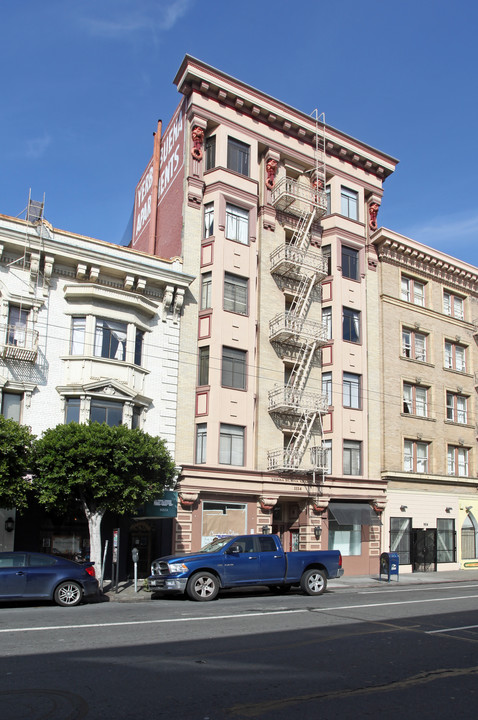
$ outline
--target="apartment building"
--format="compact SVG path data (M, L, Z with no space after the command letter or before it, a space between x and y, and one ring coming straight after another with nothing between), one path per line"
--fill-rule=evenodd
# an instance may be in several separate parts
M369 246L386 179L394 170L397 160L327 125L319 114L307 115L187 55L174 81L183 98L163 134L158 126L153 155L136 189L132 247L164 257L181 257L185 272L196 277L185 296L181 326L176 461L181 468L178 485L180 505L175 526L174 547L178 552L198 549L216 534L278 531L287 549L341 548L347 573L377 572L381 540L381 514L386 502L386 481L378 470L371 475L367 434L367 276L376 266L376 252Z
M476 566L478 529L477 436L476 413L477 400L478 268L381 227L373 236L372 242L377 254L377 271L368 281L369 312L373 310L379 321L369 325L369 377L376 378L368 396L370 473L381 476L388 486L388 499L383 518L383 547L399 554L401 568L405 571L447 570Z
M94 421L138 427L164 438L171 453L175 453L180 312L183 297L192 278L184 273L179 260L167 260L55 228L43 218L43 204L29 201L26 220L0 215L0 410L3 415L30 427L35 436L60 423ZM0 544L4 548L57 551L71 556L87 552L88 532L84 519L56 519L37 511L20 516L10 509L1 513ZM124 523L123 551L125 555L133 536L140 538L144 565L160 551L162 528L155 519L128 519Z

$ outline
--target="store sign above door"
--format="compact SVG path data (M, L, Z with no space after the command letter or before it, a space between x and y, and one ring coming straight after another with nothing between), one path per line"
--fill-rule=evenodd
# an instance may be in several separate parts
M161 498L145 504L139 508L136 514L137 517L146 518L171 518L177 516L177 499L178 493L175 491L170 491L166 490Z

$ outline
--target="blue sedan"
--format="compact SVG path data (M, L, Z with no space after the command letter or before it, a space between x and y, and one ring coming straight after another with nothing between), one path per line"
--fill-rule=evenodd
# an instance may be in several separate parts
M0 552L0 601L35 600L54 600L58 605L69 607L76 606L85 598L90 598L98 595L98 582L95 577L94 563L79 563L60 557L42 553L22 552Z

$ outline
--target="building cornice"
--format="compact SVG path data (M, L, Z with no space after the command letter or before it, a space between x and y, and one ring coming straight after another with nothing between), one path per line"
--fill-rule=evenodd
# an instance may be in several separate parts
M315 148L316 138L316 122L315 118L289 106L254 88L190 56L186 55L174 80L179 92L191 99L195 92L206 98L252 118L255 122L264 124L279 131L288 137ZM349 163L383 180L393 172L399 161L328 125L325 125L325 149L327 154Z
M399 266L408 270L413 273L436 280L462 291L465 289L469 292L478 295L478 268L407 238L380 227L371 241L376 248L378 257L380 261Z

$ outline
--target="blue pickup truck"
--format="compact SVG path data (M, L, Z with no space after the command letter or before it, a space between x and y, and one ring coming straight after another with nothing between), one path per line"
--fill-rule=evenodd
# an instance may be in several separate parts
M285 552L277 534L259 535L230 536L217 538L197 552L179 556L166 556L153 561L148 582L152 592L185 593L194 601L210 601L216 597L220 589L244 586L263 585L285 592L297 584L307 595L320 595L325 591L328 578L338 578L343 575L342 558L339 550Z

